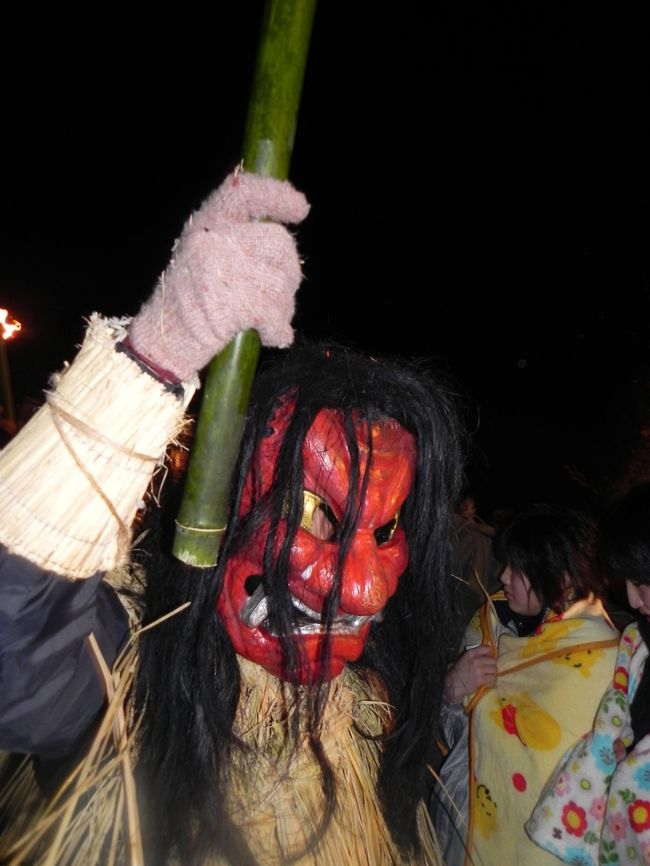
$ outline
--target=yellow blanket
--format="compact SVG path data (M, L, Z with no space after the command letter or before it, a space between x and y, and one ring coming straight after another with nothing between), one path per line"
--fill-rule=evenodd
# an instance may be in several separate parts
M486 866L557 864L556 859L531 843L524 831L524 824L533 809L543 784L566 749L590 728L601 697L613 673L619 635L607 620L599 602L579 601L561 616L550 614L532 637L524 638L499 633L498 619L491 605L481 608L474 624L479 626L483 643L491 644L498 655L498 677L496 687L478 691L470 703L470 793L467 864Z

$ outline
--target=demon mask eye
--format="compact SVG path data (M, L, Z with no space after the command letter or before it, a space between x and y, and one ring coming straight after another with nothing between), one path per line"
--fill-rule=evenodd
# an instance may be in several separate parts
M300 526L317 538L328 541L333 540L337 534L339 523L334 513L328 504L316 494L308 490L303 490L303 508Z
M393 518L374 530L374 534L377 545L380 546L387 543L392 539L399 524L399 510Z

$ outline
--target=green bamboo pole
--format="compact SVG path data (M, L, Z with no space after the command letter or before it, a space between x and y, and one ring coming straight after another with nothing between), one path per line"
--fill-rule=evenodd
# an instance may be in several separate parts
M227 524L232 474L239 449L246 410L260 350L260 342L256 331L250 330L237 335L210 364L206 378L202 404L187 472L182 503L177 517L173 554L182 561L198 567L209 567L216 564L220 543ZM287 179L293 146L303 79L316 4L316 0L268 0L264 13L257 60L244 136L243 151L244 168L261 175Z

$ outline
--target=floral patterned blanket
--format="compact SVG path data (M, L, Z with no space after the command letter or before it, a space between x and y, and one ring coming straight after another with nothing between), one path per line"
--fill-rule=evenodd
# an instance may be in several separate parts
M611 680L620 635L603 616L600 605L583 601L577 603L562 615L550 615L532 636L525 638L502 634L498 640L498 674L496 687L476 695L470 722L470 783L467 863L488 866L515 864L536 865L558 863L551 855L532 844L523 828L546 780L567 748L591 728L601 696ZM484 621L484 643L493 631Z
M614 676L600 703L593 727L562 759L547 783L526 827L529 837L541 847L565 862L579 866L601 866L650 863L650 736L644 737L618 765L612 747L618 737L627 745L631 745L630 707L648 655L648 649L640 636L636 625L632 624L625 629L620 641Z

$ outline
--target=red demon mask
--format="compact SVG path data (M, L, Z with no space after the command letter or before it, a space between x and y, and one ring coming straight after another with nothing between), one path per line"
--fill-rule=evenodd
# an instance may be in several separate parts
M326 629L321 620L326 600L332 590L339 561L338 523L346 512L352 463L345 436L342 413L326 408L317 413L301 447L304 466L303 514L289 553L288 586L296 613L294 631L298 649L298 667L289 676L292 681L304 684L338 676L347 662L356 660L362 653L373 618L377 617L397 588L398 580L409 562L406 536L399 524L399 513L412 485L417 455L414 438L393 418L371 424L372 457L368 468L368 423L360 421L355 424L359 456L359 483L356 493L359 513L355 531L342 567L339 606L333 620L325 666L322 660ZM287 676L281 641L268 625L268 604L261 581L263 559L269 523L240 551L230 556L226 565L223 588L217 607L237 653L279 676ZM253 505L253 487L258 498L271 488L277 458L293 409L287 400L272 420L272 431L261 442L256 457L255 485L249 472L242 499L241 514L246 514ZM359 502L363 476L367 475L363 499ZM281 526L278 534L283 537L287 526Z

